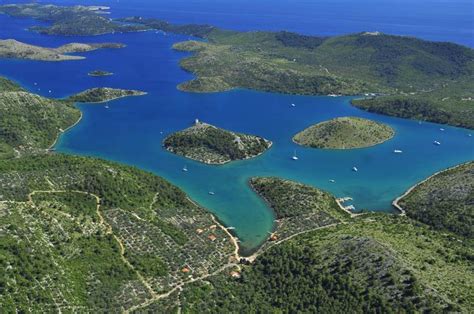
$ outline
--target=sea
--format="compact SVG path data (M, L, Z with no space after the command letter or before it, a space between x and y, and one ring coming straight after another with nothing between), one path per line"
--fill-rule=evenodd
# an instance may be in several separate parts
M351 197L357 211L379 211L394 213L391 202L415 183L445 168L474 159L474 131L465 129L368 113L350 106L351 97L298 96L239 89L225 92L200 94L181 92L175 86L194 77L179 67L179 61L190 54L171 50L174 43L191 39L187 36L158 33L154 31L84 37L47 36L27 31L28 26L43 24L31 19L21 19L0 15L0 39L12 38L31 44L53 47L72 42L119 42L128 45L123 49L100 50L81 54L87 58L81 61L47 62L0 59L0 75L13 79L31 91L49 97L62 98L86 89L100 86L148 91L147 96L124 98L104 104L78 104L83 116L81 122L60 137L55 149L61 153L98 157L130 165L155 173L183 189L190 197L214 214L228 227L233 227L243 252L250 252L256 249L274 228L274 212L249 188L248 179L257 176L274 176L298 181L327 191L338 197ZM355 1L343 0L321 1L299 0L290 1L210 0L191 0L157 1L147 0L79 1L59 0L38 3L100 5L111 6L111 17L142 16L159 18L175 23L208 23L222 28L246 31L257 30L286 30L307 34L327 36L365 31L378 31L438 41L450 41L474 48L474 2L461 0L383 0ZM273 148L257 158L218 166L199 163L170 153L163 149L162 141L169 133L191 126L195 119L238 132L260 135L274 142ZM397 131L395 137L384 143L370 148L346 150L325 150L305 148L296 145L290 140L294 134L315 123L341 116L363 117L388 124ZM116 75L106 77L91 77L86 74L95 69L108 70ZM394 149L402 150L403 154L394 154ZM22 2L0 1L1 4ZM290 158L296 153L298 161ZM186 165L188 172L181 171ZM441 145L432 145L437 140Z

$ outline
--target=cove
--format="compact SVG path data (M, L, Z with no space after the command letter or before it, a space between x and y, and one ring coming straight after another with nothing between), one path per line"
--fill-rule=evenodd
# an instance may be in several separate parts
M251 176L276 176L291 179L329 191L338 197L349 196L354 199L353 203L358 210L392 211L390 202L412 185L439 170L474 159L474 137L469 137L470 130L444 126L445 131L440 131L440 125L387 117L368 113L350 106L351 97L316 97L287 95L240 90L211 94L194 94L177 91L176 84L193 77L180 69L178 63L186 54L171 50L172 43L188 39L183 36L165 36L151 32L107 35L98 37L49 37L31 33L16 27L11 36L46 46L58 46L67 42L121 42L127 44L127 48L118 50L101 50L87 53L85 61L56 63L10 60L0 60L1 74L19 81L32 91L46 96L63 97L91 87L103 86L144 90L150 94L140 97L126 98L111 102L107 110L104 105L88 104L78 106L83 113L82 121L62 136L56 146L57 152L105 158L148 170L167 179L181 188L192 198L215 214L224 223L235 228L235 232L240 239L243 252L250 252L266 239L273 226L274 214L248 186L247 181ZM162 147L162 140L167 134L188 127L196 118L223 128L239 132L261 135L275 142L272 149L260 157L221 166L204 165L166 152ZM394 138L382 144L369 148L343 151L302 148L291 141L293 135L312 124L339 116L359 116L388 124L397 131ZM88 71L101 69L113 72L114 76L97 78L87 76ZM296 149L299 158L296 162L290 159ZM404 154L393 154L394 149L402 149ZM18 25L28 25L29 21L21 19ZM14 20L2 16L0 22ZM433 145L434 140L442 142L440 146ZM360 170L356 173L351 170L354 165ZM184 164L189 170L186 174L182 170Z

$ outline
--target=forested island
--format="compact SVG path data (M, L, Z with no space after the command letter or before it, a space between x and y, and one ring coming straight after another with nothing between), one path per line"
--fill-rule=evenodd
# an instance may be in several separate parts
M184 130L172 134L165 138L163 144L167 150L176 154L208 164L224 164L236 160L240 160L255 157L263 153L272 146L272 142L261 137L228 131L200 121L196 121L194 125Z
M89 76L96 77L110 76L114 74L114 73L106 71L100 70L93 70L95 71L90 71L88 74Z
M86 52L101 49L116 49L125 47L125 45L117 43L94 43L90 44L78 43L72 43L61 46L57 48L48 48L26 44L12 39L5 40L0 40L0 58L8 58L25 59L43 61L59 61L82 60L86 57L70 55L70 53Z
M300 145L307 146L314 148L331 149L348 149L370 147L385 142L394 136L395 132L392 128L384 124L366 119L355 117L342 117L322 122L312 126L300 132L293 137L293 141Z
M67 99L68 101L86 103L100 103L109 101L124 97L135 96L140 96L148 94L142 91L134 90L117 89L113 88L102 87L100 88L93 88L71 96Z

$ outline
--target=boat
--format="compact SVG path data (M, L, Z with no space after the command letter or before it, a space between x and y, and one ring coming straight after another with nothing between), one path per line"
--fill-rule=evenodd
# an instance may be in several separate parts
M445 129L444 128L440 128L440 131L445 131Z
M185 165L182 170L184 172L188 172L188 169L186 165Z
M291 105L291 107L295 107L296 106L293 102Z
M358 172L358 168L354 166L352 169L352 171L357 172Z
M442 144L438 141L434 141L433 144L438 146Z
M401 153L403 153L403 151L398 149L396 149L392 152L400 154Z
M108 101L105 105L105 108L108 109L109 108Z
M472 137L472 134L468 134L468 137Z
M332 179L328 181L331 183L335 183L335 181L336 180Z
M296 154L296 151L294 151L294 155L292 156L292 160L296 160L294 161L298 160L298 158Z
M215 193L213 191L209 191L208 194L211 195L215 195Z

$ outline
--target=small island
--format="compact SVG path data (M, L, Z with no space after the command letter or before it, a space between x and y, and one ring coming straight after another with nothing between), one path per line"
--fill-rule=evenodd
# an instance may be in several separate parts
M300 132L293 137L293 141L298 144L314 148L331 149L348 149L370 147L384 142L390 139L394 136L395 132L392 128L384 124L366 119L355 117L342 117L322 122L312 126Z
M112 76L114 73L106 71L100 70L96 70L89 72L88 75L94 77L95 77Z
M113 88L101 87L103 88L94 88L86 90L80 93L73 95L67 99L74 102L87 103L100 103L109 101L124 97L135 96L140 96L148 94L142 91L134 90L115 89Z
M218 128L209 124L197 120L193 126L181 131L172 134L164 139L164 147L169 151L176 154L208 164L224 164L236 160L243 160L258 156L271 147L272 142L268 140L258 136L237 133Z

